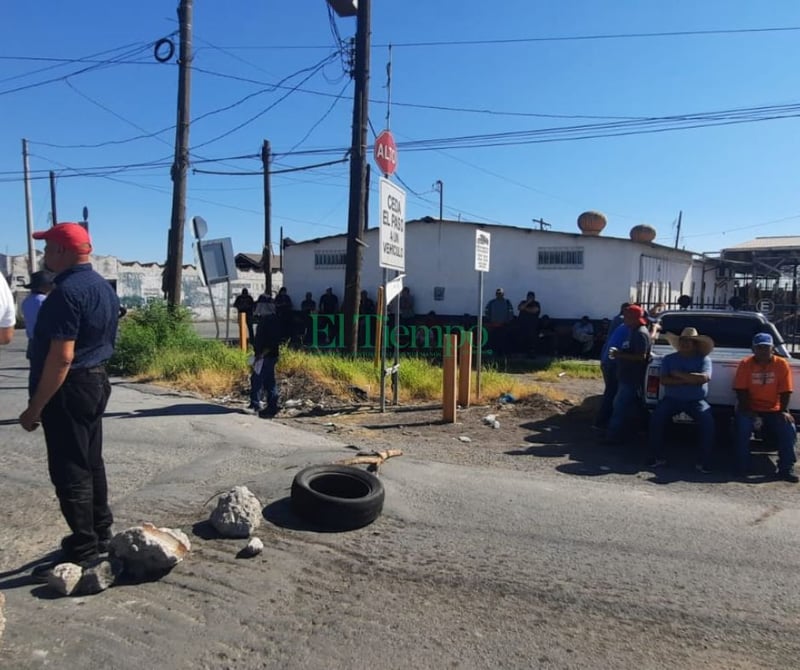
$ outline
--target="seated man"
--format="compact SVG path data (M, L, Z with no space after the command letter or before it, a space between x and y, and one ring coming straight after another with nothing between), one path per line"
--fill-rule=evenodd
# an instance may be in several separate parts
M665 337L677 352L664 356L661 365L660 380L664 388L664 396L658 403L652 415L649 430L649 458L646 466L653 468L665 465L664 450L664 431L674 415L684 412L694 420L698 427L701 456L697 469L705 474L711 472L711 459L714 441L714 423L709 405L706 401L712 366L709 356L715 345L710 337L698 334L696 329L687 326L678 337L672 333L664 333Z
M577 355L585 357L589 355L594 345L594 330L593 325L588 316L584 315L581 319L573 324L572 331L572 337L575 347L575 351Z
M795 449L796 429L793 416L788 410L789 401L793 388L791 368L785 359L775 355L773 337L768 333L757 333L752 342L753 355L744 359L739 363L733 385L737 395L738 404L735 417L735 445L739 475L746 475L749 469L750 451L750 438L758 418L766 431L776 437L778 454L778 477L792 483L800 481L793 470L796 459Z

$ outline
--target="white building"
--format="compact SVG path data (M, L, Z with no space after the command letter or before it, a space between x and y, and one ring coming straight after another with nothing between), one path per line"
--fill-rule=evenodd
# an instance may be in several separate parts
M122 305L128 307L135 307L150 300L163 298L162 285L163 264L132 261L122 261L112 256L91 255L92 267L114 285ZM203 285L197 268L193 265L184 265L182 275L182 304L190 309L196 320L213 320L213 314L208 287ZM237 278L231 282L232 299L245 287L255 297L264 291L266 283L260 260L260 254L236 254ZM23 287L29 280L27 255L5 256L0 254L0 269L9 279L9 284L19 306L28 293ZM213 284L212 291L219 318L223 318L227 297L227 284ZM280 269L280 259L273 255L272 291L277 291L282 284L283 275ZM37 267L41 264L42 253L37 250Z
M585 314L594 319L613 316L623 301L636 301L648 306L660 301L675 304L680 295L688 294L696 305L704 299L703 276L713 284L715 265L706 258L705 263L694 253L657 244L602 236L447 220L441 221L428 218L405 222L405 285L411 287L417 314L453 315L477 314L479 278L474 268L476 230L481 229L491 233L490 271L485 275L484 304L494 297L495 289L501 286L514 306L530 291L535 292L544 312L554 319L575 318ZM342 234L297 242L285 240L283 253L285 285L297 303L307 290L317 299L329 285L342 300L344 291L346 235ZM377 288L382 282L382 270L378 265L378 228L371 228L365 232L361 285L374 298ZM727 296L718 295L717 299L723 304Z

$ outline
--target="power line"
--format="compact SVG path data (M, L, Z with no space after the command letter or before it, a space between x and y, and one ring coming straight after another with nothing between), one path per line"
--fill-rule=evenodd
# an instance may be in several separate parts
M294 172L309 170L321 167L325 167L342 163L349 161L348 156L341 159L305 166L281 169L279 170L270 170L269 175L276 175ZM264 170L254 171L230 172L206 170L195 168L192 173L203 174L235 176L251 176L264 174Z
M498 45L527 43L630 39L724 35L774 33L800 31L800 26L780 26L773 27L730 29L718 29L650 32L552 36L474 40L462 40L391 43L391 46L407 48L441 46L465 46ZM320 49L329 47L321 45L260 45L256 46L225 46L226 50L267 50L284 49L288 50L305 49ZM388 48L389 43L381 44L372 44L372 48Z

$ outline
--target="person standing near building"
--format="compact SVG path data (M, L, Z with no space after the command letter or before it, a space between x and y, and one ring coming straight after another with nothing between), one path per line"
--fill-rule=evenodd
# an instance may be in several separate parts
M240 295L237 296L233 304L238 314L245 314L249 340L252 343L254 339L254 310L255 302L247 288L242 288Z
M541 309L540 303L536 299L535 291L528 291L525 299L519 303L517 320L518 328L518 348L522 353L535 355L538 339L539 321Z
M623 311L623 323L627 328L627 336L619 349L610 346L608 353L609 358L616 361L617 369L617 391L615 395L606 435L603 444L621 444L624 437L635 434L640 418L644 415L643 394L644 377L650 357L651 341L643 308L638 305L630 305Z
M28 340L26 354L26 358L30 359L30 354L36 320L42 304L53 287L53 274L47 271L37 271L32 274L30 283L23 287L31 291L30 295L22 302L21 308L25 324L26 333Z
M72 533L61 541L62 554L54 563L34 568L34 577L42 579L55 564L65 562L82 563L93 560L108 547L113 519L108 502L108 490L102 452L102 418L111 390L105 366L113 352L118 323L119 301L110 283L91 268L90 257L92 246L88 231L77 223L63 223L33 234L34 239L45 240L44 261L46 268L55 273L55 287L39 311L31 352L28 405L19 418L22 428L33 432L41 422L46 442L49 473L64 517Z
M264 314L259 321L254 342L254 349L255 357L251 379L250 409L259 410L259 418L272 418L279 412L279 393L276 380L275 369L278 361L281 341L281 325L274 300L269 296L264 306ZM263 391L266 396L266 407L262 410L260 406L260 397Z
M506 297L502 288L496 289L495 297L487 303L485 310L486 325L490 332L490 345L494 352L499 355L504 355L507 351L507 342L509 326L514 317L514 312L512 303Z
M795 420L788 410L790 397L793 391L793 381L791 369L787 360L774 354L774 342L770 333L757 333L752 341L753 354L740 361L735 376L733 386L737 396L737 407L735 417L735 445L739 475L748 475L750 458L750 437L758 422L764 431L776 439L778 455L777 476L791 483L798 483L799 477L794 473L796 432Z
M16 322L16 311L14 298L4 275L0 272L0 345L8 344L12 341Z

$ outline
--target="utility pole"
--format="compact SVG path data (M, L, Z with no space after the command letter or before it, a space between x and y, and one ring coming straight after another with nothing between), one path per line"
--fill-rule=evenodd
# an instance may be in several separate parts
M534 223L538 223L539 225L539 229L543 231L544 230L549 229L553 226L551 224L547 222L540 218L538 219L532 219L533 224Z
M50 170L49 175L50 192L51 200L51 225L54 226L58 223L58 220L56 208L56 185L55 172Z
M364 211L366 199L366 159L368 112L368 95L370 44L370 0L359 0L357 10L357 27L355 45L354 74L354 96L350 166L350 187L346 255L344 303L343 307L345 323L344 333L346 350L352 354L356 354L358 341L358 323L360 292L360 275L362 263L361 233L364 229Z
M679 211L679 216L677 222L677 228L675 242L675 248L677 249L679 245L680 234L681 230L682 215L682 211Z
M262 259L265 275L265 295L272 295L272 258L271 235L271 196L270 173L269 169L270 163L270 145L269 141L263 140L261 156L263 168L264 210L264 243Z
M27 237L28 245L28 257L29 275L36 271L36 258L33 237L33 219L31 190L29 170L28 147L27 139L22 139L23 170L24 172L24 186L26 210Z
M178 101L174 162L171 169L171 176L173 183L173 193L170 230L168 236L167 258L165 272L165 289L168 305L173 306L181 304L182 267L183 261L183 236L186 213L187 174L189 162L190 91L191 83L192 41L192 20L193 0L180 0L178 11L180 31Z
M443 219L443 180L437 180L434 185L435 190L437 190L439 194L439 220L442 221Z

